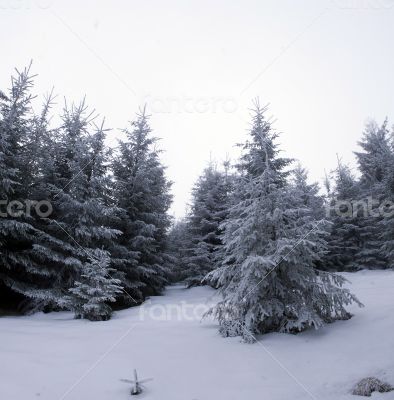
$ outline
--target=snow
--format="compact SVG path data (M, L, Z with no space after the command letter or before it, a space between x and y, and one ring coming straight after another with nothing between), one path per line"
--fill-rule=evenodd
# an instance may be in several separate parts
M311 331L295 336L283 334L271 334L260 337L258 343L252 345L241 343L239 338L222 339L218 334L216 322L211 320L200 321L201 314L215 301L213 289L202 287L187 290L178 285L168 288L164 296L153 298L144 305L116 313L111 321L97 322L74 320L71 313L38 314L27 317L0 317L0 400L88 400L119 400L129 398L130 385L120 382L121 378L132 379L132 372L136 367L140 379L153 378L139 398L161 400L240 400L357 399L349 393L354 384L363 378L373 375L394 385L394 271L363 271L353 274L344 274L352 282L351 289L366 306L362 310L355 306L350 309L355 315L350 321L335 322L319 331ZM372 399L394 400L393 393L373 394Z

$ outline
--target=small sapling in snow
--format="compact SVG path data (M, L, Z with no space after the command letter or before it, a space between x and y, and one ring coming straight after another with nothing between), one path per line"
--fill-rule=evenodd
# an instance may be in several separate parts
M120 380L123 382L129 383L132 384L131 393L131 395L138 395L142 393L145 388L145 383L150 381L154 378L142 379L144 380L138 380L137 372L135 368L134 370L134 380L122 379Z

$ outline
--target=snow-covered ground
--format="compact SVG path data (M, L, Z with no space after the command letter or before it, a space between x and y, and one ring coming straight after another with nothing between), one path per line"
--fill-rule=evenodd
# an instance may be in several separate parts
M114 319L108 322L93 322L73 320L71 313L38 314L30 317L0 317L0 400L119 400L129 398L129 385L120 381L121 377L132 379L132 372L135 367L141 378L155 378L147 384L147 390L138 398L161 400L240 400L357 399L348 393L356 381L368 376L375 376L394 384L394 271L366 271L346 275L352 282L351 289L365 305L364 309L351 308L355 315L350 321L338 322L317 332L312 331L297 335L272 334L261 337L258 343L251 345L241 343L238 338L223 339L218 335L216 323L210 320L201 322L199 317L213 300L214 291L208 288L184 289L176 286L168 289L165 296L153 298L145 305L116 313ZM373 394L374 399L394 399L393 393Z

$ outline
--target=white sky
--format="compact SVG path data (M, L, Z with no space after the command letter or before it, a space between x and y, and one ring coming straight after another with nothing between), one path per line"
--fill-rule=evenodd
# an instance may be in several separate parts
M387 116L394 123L394 0L324 0L160 1L147 1L0 0L0 89L8 88L10 75L15 67L22 68L33 58L33 72L38 74L35 91L40 96L55 86L55 92L71 101L78 101L86 94L88 104L106 118L108 127L115 128L109 135L109 143L114 144L121 135L116 128L124 128L142 103L147 102L152 116L151 123L156 135L162 138L161 145L175 197L172 212L177 217L183 216L193 183L211 156L221 162L228 155L235 157L234 144L245 140L248 126L248 110L254 97L259 96L261 103L270 103L270 112L277 120L275 127L282 132L280 142L287 155L298 159L309 169L311 179L321 181L325 169L329 171L336 166L336 152L346 161L354 165L353 153L367 118L375 118L380 122Z

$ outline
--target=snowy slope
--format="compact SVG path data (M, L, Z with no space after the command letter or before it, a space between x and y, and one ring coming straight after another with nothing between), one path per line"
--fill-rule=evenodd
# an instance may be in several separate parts
M352 320L333 324L320 331L307 332L297 336L272 334L261 337L260 342L252 345L240 343L238 338L224 339L218 336L216 323L212 321L199 322L199 317L213 300L214 291L208 288L184 289L180 287L169 287L165 296L153 298L151 302L140 307L118 312L113 320L106 322L92 322L73 320L70 313L39 314L29 317L0 317L0 400L7 400L119 400L129 398L129 385L120 382L120 378L131 378L132 370L136 367L141 378L155 378L147 386L147 390L138 398L161 400L239 400L357 399L348 393L356 381L370 375L382 378L394 384L394 271L365 271L346 275L352 282L351 287L366 307L352 310L355 314ZM373 395L373 399L394 399L393 393Z

